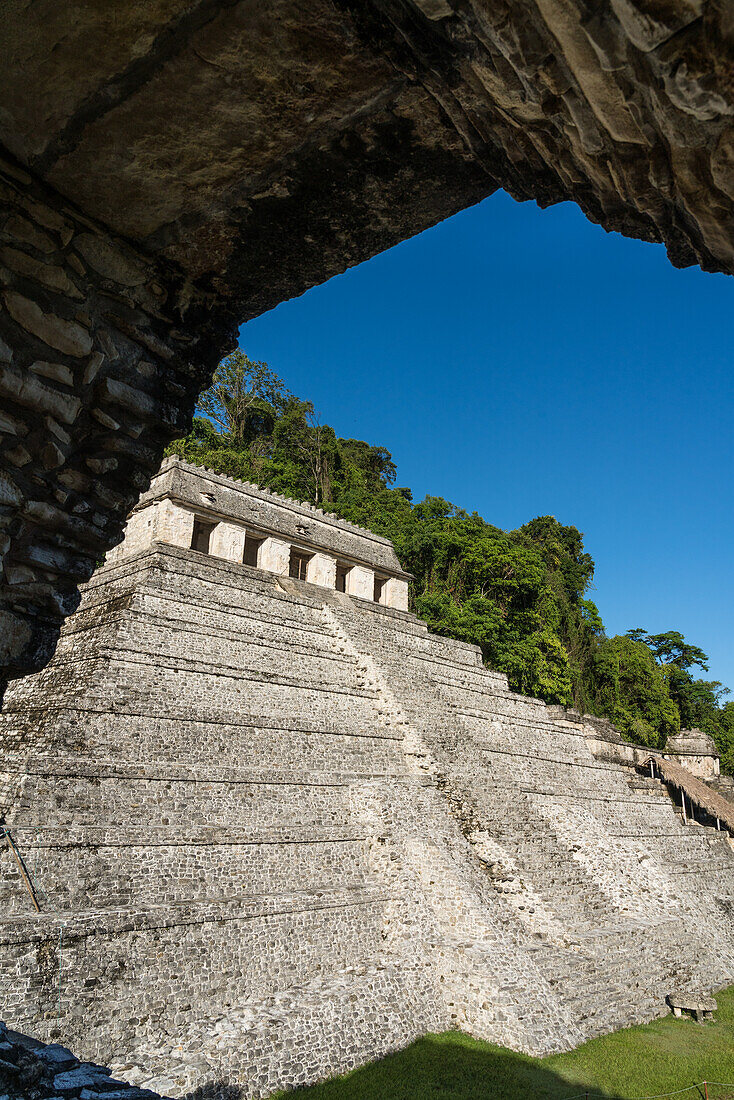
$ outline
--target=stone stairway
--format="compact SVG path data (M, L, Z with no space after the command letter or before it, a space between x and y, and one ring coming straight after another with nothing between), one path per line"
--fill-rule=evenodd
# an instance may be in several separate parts
M454 1026L532 1054L565 1049L587 1037L661 1013L672 986L714 986L734 977L731 942L723 916L734 878L730 851L679 821L666 794L591 756L582 725L508 689L505 677L484 670L477 648L431 635L414 616L232 563L163 546L104 568L92 579L48 669L10 689L2 717L5 813L43 902L35 915L9 852L0 852L0 988L11 1024L44 1039L57 1036L159 1090L178 1096L225 1073L256 1095L317 1078L321 1064L337 1073L433 1030Z
M655 831L665 822L666 844L674 843L676 870L710 870L711 853L701 869L690 867L688 838L673 815L666 795L662 803L644 782L633 792L619 770L592 759L580 723L554 717L536 702L514 698L500 678L479 668L475 650L456 645L455 661L415 660L401 623L381 625L381 645L373 649L370 623L358 622L376 614L367 609L344 614L356 643L376 653L392 698L421 747L427 770L438 776L475 855L484 860L489 879L537 941L531 950L534 963L561 990L564 1008L588 1037L665 1011L666 993L692 982L715 981L733 965L730 948L721 969L688 967L684 959L695 956L700 934L679 926L682 912L698 909L676 896L670 881L640 897L640 875L631 876L627 898L611 897L592 860L578 860L579 846L556 830L547 803L560 803L566 814L575 794L582 802L602 798L601 819L597 808L579 821L582 830L592 827L613 855L613 831L623 829ZM519 752L516 743L527 737L551 744L554 756ZM456 762L458 742L472 763L485 752L485 766L479 771ZM461 730L461 735L453 740L446 730ZM725 875L730 879L730 863L725 863ZM503 737L497 737L498 717ZM470 689L471 707L465 702Z
M359 1048L376 1057L391 1045L448 1024L424 964L411 963L411 950L384 952L386 913L401 906L401 880L380 876L371 850L390 841L388 824L361 816L359 792L365 784L387 783L406 774L400 735L384 722L375 690L321 622L321 606L309 586L294 587L254 570L164 553L136 563L128 561L94 578L81 613L71 620L51 668L10 695L3 717L5 765L19 776L8 810L12 830L40 892L43 913L35 917L6 852L0 858L0 953L12 963L0 971L1 992L17 1026L49 1036L57 1027L87 1050L123 1050L132 1064L189 1034L189 1046L202 1048L211 1024L228 1012L241 1021L253 1013L260 1020L245 1046L269 1090L317 1073L324 1051L315 1037L333 1035L347 1069ZM291 1019L293 1042L282 1048L282 1027L266 1006L274 1004ZM353 1043L335 1038L334 1025L352 1019ZM372 966L374 1005L364 1014L365 979ZM184 1029L181 1005L196 1002L195 1020ZM40 950L48 951L47 975L33 964ZM330 1001L307 995L307 989L330 989ZM231 1061L231 1050L213 1057L212 1065ZM410 987L409 1010L397 996ZM41 737L37 728L41 712L48 727Z

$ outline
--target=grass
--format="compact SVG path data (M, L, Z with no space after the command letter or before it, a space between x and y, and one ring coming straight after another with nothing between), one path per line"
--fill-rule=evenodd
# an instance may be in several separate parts
M339 1077L298 1091L298 1100L529 1100L559 1100L588 1092L591 1098L612 1097L626 1100L678 1090L705 1080L734 1083L734 986L717 994L718 1008L715 1021L700 1025L688 1018L677 1019L671 1016L595 1039L570 1052L537 1059L454 1032L425 1036L404 1050ZM734 1089L710 1088L710 1100L734 1095ZM699 1092L688 1092L679 1100L699 1100Z

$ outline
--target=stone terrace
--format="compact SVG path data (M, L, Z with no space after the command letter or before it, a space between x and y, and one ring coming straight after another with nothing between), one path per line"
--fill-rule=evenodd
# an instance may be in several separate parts
M592 753L584 721L509 691L504 677L483 669L477 648L431 635L415 616L364 597L156 540L106 563L86 586L81 607L64 628L57 654L45 670L9 688L3 716L2 813L41 906L38 914L9 847L0 852L0 991L8 1024L43 1039L60 1038L81 1055L110 1064L115 1075L177 1097L205 1083L229 1082L251 1096L312 1081L379 1056L425 1032L452 1027L538 1055L571 1047L585 1038L666 1012L665 996L675 990L712 989L734 979L731 909L734 895L734 857L724 833L683 823L662 787ZM276 525L260 515L261 534Z

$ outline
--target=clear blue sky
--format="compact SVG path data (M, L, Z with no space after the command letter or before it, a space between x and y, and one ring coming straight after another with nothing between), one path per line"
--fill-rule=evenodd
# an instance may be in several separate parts
M710 674L734 689L734 514L732 496L734 385L732 378L733 278L671 268L662 248L605 233L568 203L544 211L502 193L242 326L241 343L250 358L266 360L296 394L313 401L320 416L340 434L388 447L398 466L397 484L411 486L415 499L437 494L509 530L542 513L579 527L596 565L594 598L610 635L641 625L652 633L676 628L710 655Z

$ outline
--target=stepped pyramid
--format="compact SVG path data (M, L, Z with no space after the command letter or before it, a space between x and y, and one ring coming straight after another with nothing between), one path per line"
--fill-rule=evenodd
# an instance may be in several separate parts
M1 718L0 808L15 847L0 849L0 995L7 1024L113 1066L115 1074L179 1097L202 1085L231 1082L250 1096L312 1081L381 1055L425 1033L455 1027L518 1050L542 1055L665 1012L670 991L716 988L734 979L734 856L724 833L683 824L664 788L593 754L584 720L509 691L505 677L483 668L478 648L432 635L406 609L407 580L388 541L309 508L170 459L131 518L126 539L87 585L79 611L67 622L55 658L43 672L10 686ZM41 912L37 912L13 851L21 859Z

